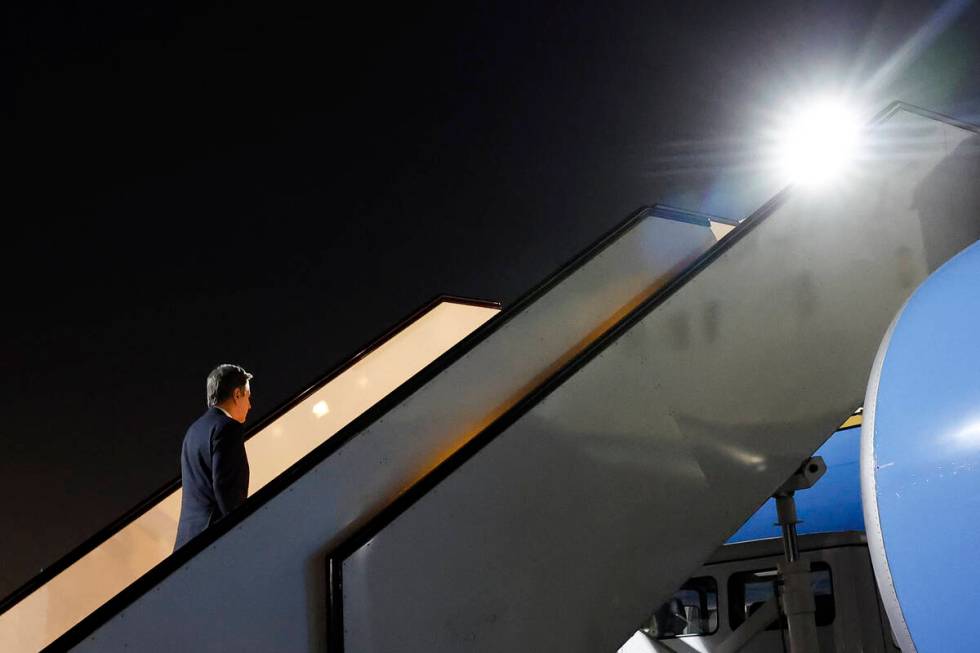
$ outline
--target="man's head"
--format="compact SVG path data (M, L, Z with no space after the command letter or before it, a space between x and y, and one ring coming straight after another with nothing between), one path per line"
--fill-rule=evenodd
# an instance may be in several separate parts
M250 398L251 394L249 381L253 376L238 365L224 364L217 366L207 377L207 398L208 406L215 406L224 409L232 418L241 423L245 421L247 414L251 407Z

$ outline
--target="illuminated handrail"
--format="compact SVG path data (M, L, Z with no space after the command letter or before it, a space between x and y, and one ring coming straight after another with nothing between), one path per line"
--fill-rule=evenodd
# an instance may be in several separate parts
M251 514L381 416L444 370L571 274L584 265L644 219L654 216L695 224L707 228L713 226L708 217L686 212L684 216L661 215L662 207L654 207L641 210L617 226L524 296L506 311L482 326L411 379L351 422L334 436L316 448L259 491L240 508L145 574L121 593L108 601L65 634L56 644L60 647L68 645L162 580Z
M250 495L331 436L364 409L380 399L499 311L499 304L441 295L426 304L340 365L325 374L247 428L245 438L251 464ZM0 648L34 649L56 637L171 553L181 497L179 476L44 570L4 599L0 616ZM330 398L336 408L331 415L324 398Z

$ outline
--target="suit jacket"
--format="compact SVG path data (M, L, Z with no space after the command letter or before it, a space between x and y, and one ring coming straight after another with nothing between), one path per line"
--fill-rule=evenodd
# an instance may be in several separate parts
M249 468L244 445L244 430L241 424L230 418L219 408L211 407L189 427L183 441L181 456L182 492L181 508L175 547L178 548L243 503L247 495L249 476Z

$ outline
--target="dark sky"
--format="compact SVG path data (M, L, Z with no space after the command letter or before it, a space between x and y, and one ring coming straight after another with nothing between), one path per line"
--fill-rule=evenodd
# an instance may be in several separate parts
M980 8L967 2L558 2L499 2L345 8L334 3L36 2L4 5L4 151L6 163L1 269L4 286L0 352L0 595L5 594L177 474L179 446L186 425L204 408L204 377L216 362L237 361L255 373L256 419L433 296L444 292L510 302L640 205L662 202L739 218L760 205L778 187L759 168L761 141L785 103L826 91L855 90L875 109L896 98L976 122L980 116Z

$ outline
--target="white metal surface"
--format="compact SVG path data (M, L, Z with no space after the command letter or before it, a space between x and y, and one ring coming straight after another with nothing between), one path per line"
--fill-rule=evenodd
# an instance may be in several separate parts
M715 243L708 227L648 216L590 262L491 335L466 356L408 398L248 518L82 642L77 650L120 650L127 646L143 651L206 650L265 651L317 650L323 646L325 625L323 556L352 526L360 524L509 407L551 370L570 358L610 324L657 289L678 270Z
M952 151L971 133L902 111L874 134L876 158L864 165L849 185L829 191L799 192L533 408L343 563L345 650L356 653L555 650L591 652L617 649L655 603L665 598L727 538L860 403L878 344L894 313L928 271L976 238L980 216L955 212L958 204L938 192L958 173ZM977 193L973 184L950 192Z

